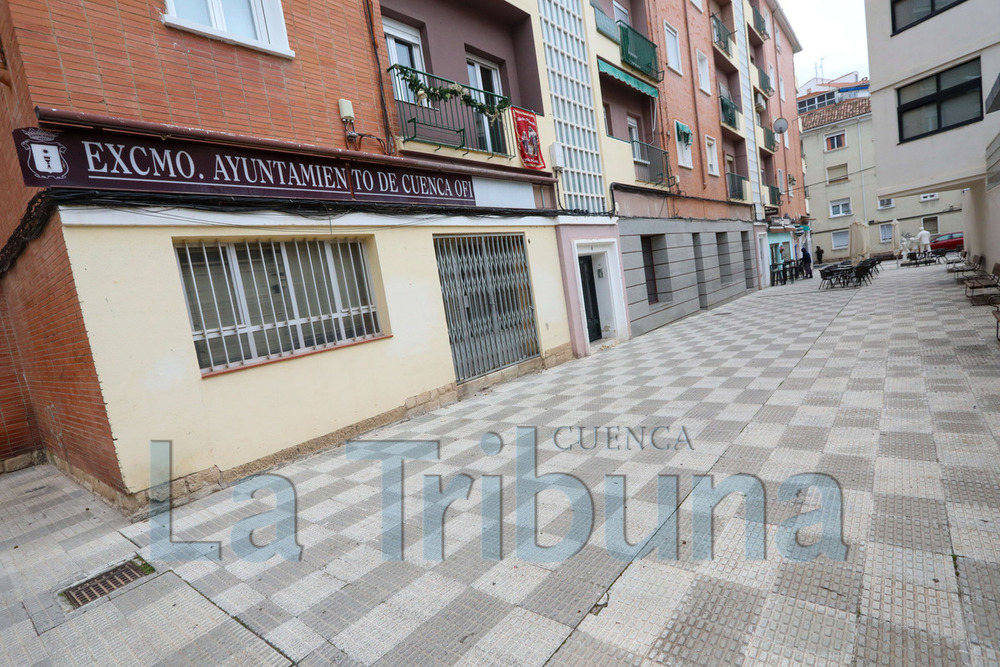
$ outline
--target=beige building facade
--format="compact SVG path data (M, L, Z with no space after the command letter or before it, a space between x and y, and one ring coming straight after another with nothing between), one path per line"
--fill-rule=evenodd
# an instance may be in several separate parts
M1000 140L1000 108L996 93L1000 71L1000 4L993 0L966 0L959 2L930 4L910 1L866 0L867 31L872 88L872 120L879 179L878 197L893 198L945 191L962 191L963 224L966 248L976 254L985 254L988 265L1000 260Z
M848 258L848 229L854 218L868 222L870 237L868 242L873 255L894 252L892 241L892 222L898 221L900 237L915 236L923 228L932 234L962 231L962 196L960 191L929 191L914 195L880 198L879 170L876 165L870 97L857 97L811 111L801 117L803 154L809 170L808 196L810 204L812 239L814 247L822 247L824 263Z

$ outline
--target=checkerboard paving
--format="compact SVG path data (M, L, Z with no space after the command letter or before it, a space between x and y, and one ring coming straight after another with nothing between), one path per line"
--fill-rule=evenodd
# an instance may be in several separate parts
M363 439L439 440L440 459L405 463L402 494L402 560L387 560L382 553L381 463L346 459L339 447L278 469L296 488L302 561L243 561L233 555L231 529L237 521L272 508L268 495L237 504L227 489L173 511L174 540L220 542L222 561L152 562L158 572L79 610L68 609L57 592L137 554L150 559L148 523L131 524L49 466L0 476L0 662L13 665L99 663L593 665L843 664L996 664L1000 645L1000 354L987 309L970 307L950 277L934 266L908 270L889 267L863 288L818 291L815 279L761 291L584 359L493 387L467 400L368 434ZM816 489L779 501L781 484L793 474L827 474L840 484L846 560L790 561L777 545L783 522L824 506ZM763 492L767 510L761 518L737 494L719 502L712 517L711 559L700 559L695 498L738 475ZM443 489L464 474L473 482L444 512L443 531L426 531L422 491L428 475L439 475ZM518 496L515 479L518 426L535 426L537 471L547 485L535 498ZM567 492L588 491L591 531L575 555L564 561L553 555L574 524ZM517 532L518 517L537 516L537 558L531 559ZM498 476L503 487L498 512L483 509L486 476ZM483 527L501 536L501 559L483 552ZM499 454L484 454L479 439L490 431L504 442ZM765 543L763 559L748 558L746 540ZM443 561L423 542L434 534L443 542ZM821 537L814 525L798 533L805 545ZM275 538L273 528L254 535L259 544ZM661 512L659 493L672 502Z

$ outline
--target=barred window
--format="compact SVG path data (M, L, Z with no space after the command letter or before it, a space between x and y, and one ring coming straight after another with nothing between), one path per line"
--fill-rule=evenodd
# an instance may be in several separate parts
M381 331L373 293L370 268L364 243L356 240L344 241L297 240L293 241L198 242L184 243L176 247L199 365L205 372L241 366L256 360L273 359L379 336Z

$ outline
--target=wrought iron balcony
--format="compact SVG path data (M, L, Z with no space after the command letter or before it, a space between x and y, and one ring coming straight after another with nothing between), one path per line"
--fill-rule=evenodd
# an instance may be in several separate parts
M743 200L744 202L747 198L746 195L748 180L746 177L733 173L726 173L728 195L730 199Z
M656 44L620 20L618 24L621 50L621 57L623 62L657 81L661 81L663 77L663 71L659 69Z
M518 147L508 97L462 84L425 72L397 65L390 68L403 139L506 157L513 157ZM414 78L429 89L452 89L460 93L448 99L436 100L429 98L411 85ZM497 110L496 115L489 115L471 106L464 100L466 96L478 103Z
M712 14L713 38L716 45L728 56L732 57L735 49L733 33L716 14Z
M762 127L764 139L764 148L772 153L776 152L778 149L778 142L775 133L770 128Z
M755 5L751 4L751 7L753 15L753 24L755 29L762 39L768 39L769 37L767 30L766 22L763 16L759 10Z
M777 207L781 205L782 201L782 195L779 187L770 185L765 185L768 193L768 204L771 206Z
M774 91L768 74L759 66L755 66L758 73L759 88L768 96L772 95Z
M595 12L596 24L598 32L608 37L618 44L620 42L619 31L614 20L606 14L602 10L595 0L592 0L592 6Z
M739 131L739 111L737 105L731 100L725 97L720 97L721 113L721 119L723 124L735 130Z
M636 180L651 183L669 185L670 181L668 152L654 145L634 140L631 141Z

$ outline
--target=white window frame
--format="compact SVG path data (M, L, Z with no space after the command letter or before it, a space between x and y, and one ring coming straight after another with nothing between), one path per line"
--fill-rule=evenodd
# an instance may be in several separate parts
M835 250L848 248L849 242L849 230L839 230L831 233L831 249ZM837 240L839 237L843 242L838 244Z
M852 215L851 198L848 197L835 200L831 200L829 204L830 208L830 218L848 216Z
M919 202L925 202L937 200L939 197L939 193L928 193L919 195Z
M718 145L716 139L707 135L705 137L705 144L707 160L706 161L708 174L714 176L720 176L719 168L718 149Z
M202 373L209 373L341 346L383 336L366 241L359 239L332 241L317 239L298 239L286 241L272 240L230 242L202 241L175 244L175 251L195 347ZM200 252L202 270L196 262Z
M779 86L779 96L781 101L785 101L786 98L785 93L784 81L782 76L779 76L778 80Z
M642 156L642 147L635 142L641 142L638 120L635 117L627 116L627 132L632 151L634 162L642 164L649 164L649 161Z
M691 0L691 2L699 11L704 12L703 5L703 0Z
M696 48L696 54L698 70L699 87L702 92L711 95L712 91L710 69L708 56Z
M665 40L665 53L667 66L683 77L682 64L682 58L679 35L679 32L664 20Z
M692 150L693 140L692 136L692 144L688 144L681 139L680 134L677 130L677 123L680 121L675 121L674 130L674 138L678 162L678 166L690 169L693 169L693 152Z
M420 31L416 28L390 18L383 17L383 30L385 35L389 65L399 65L395 43L396 39L413 46L413 69L420 71L425 71L423 57L423 50ZM393 77L393 89L395 100L416 104L416 98L412 90L408 87L397 77ZM430 106L429 101L425 100L421 106Z
M776 24L774 27L774 31L775 45L778 52L781 52L781 45L782 47L780 29Z
M779 191L783 194L786 194L786 184L783 171L780 167L777 170L777 179Z
M842 130L824 135L824 152L830 152L846 148L846 130ZM841 138L840 145L830 149L830 140L837 137Z
M786 176L786 191L788 198L794 198L794 189L792 183L793 175L789 172Z
M850 180L849 173L849 167L847 163L829 166L826 168L827 184L835 184L848 182ZM831 169L838 169L843 167L844 171L844 176L837 178L831 178Z
M783 139L783 143L785 148L788 149L790 148L790 141L789 139L790 129L789 129L782 133Z
M877 209L882 210L892 208L894 207L894 198L878 198L878 204Z
M631 27L630 11L618 2L613 2L613 13L615 22L620 21Z
M940 234L940 223L939 216L929 216L921 218L921 224L922 228L927 229L928 232L932 234ZM933 221L935 229L932 231L926 227Z
M884 223L879 225L880 241L881 244L892 243L892 223Z
M289 47L281 0L249 0L258 38L252 39L226 30L222 0L207 0L211 26L178 15L175 0L166 0L166 13L161 15L162 22L168 26L189 31L222 41L248 47L259 51L294 59L295 53Z

